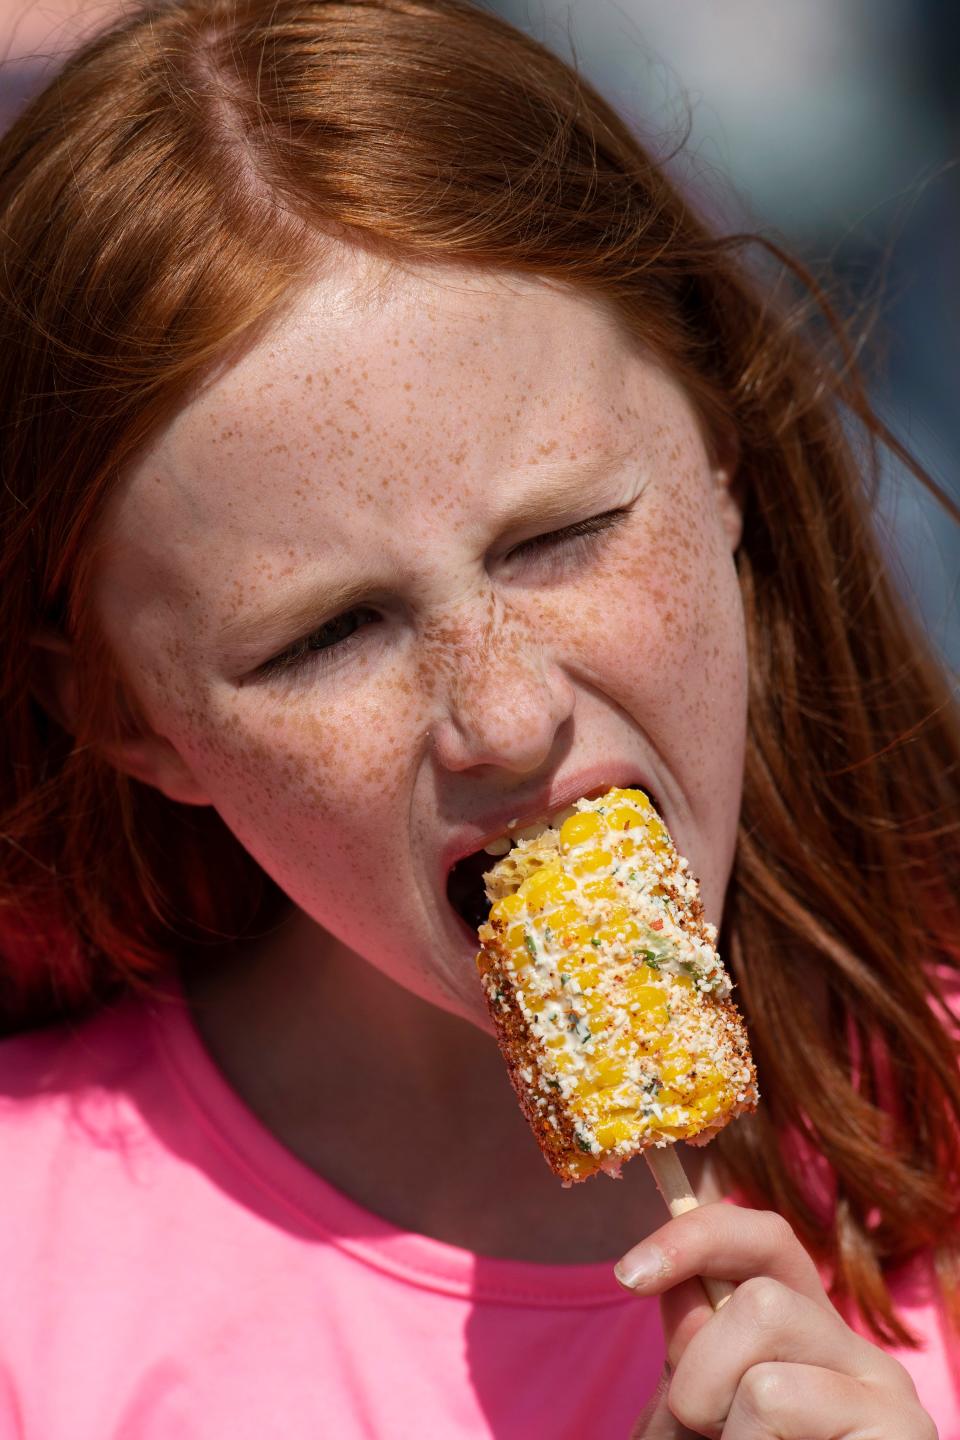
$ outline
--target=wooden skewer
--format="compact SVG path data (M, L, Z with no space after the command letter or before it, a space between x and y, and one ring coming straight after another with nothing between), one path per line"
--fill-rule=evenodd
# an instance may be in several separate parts
M699 1203L672 1143L662 1147L651 1146L643 1152L658 1188L672 1216L676 1216L698 1207ZM734 1292L736 1286L728 1280L711 1277L699 1277L714 1311L718 1311Z

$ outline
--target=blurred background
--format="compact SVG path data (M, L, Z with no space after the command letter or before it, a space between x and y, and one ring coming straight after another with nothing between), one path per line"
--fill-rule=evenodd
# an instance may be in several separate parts
M567 57L619 108L658 156L671 156L689 128L689 139L670 167L701 208L727 229L749 227L781 241L819 272L828 267L852 307L871 298L880 300L869 365L875 404L888 423L947 491L960 501L960 10L953 0L686 0L486 0L489 7ZM880 526L900 580L953 669L960 672L960 530L893 461L884 474ZM0 0L0 127L56 69L58 59L120 7L115 0Z

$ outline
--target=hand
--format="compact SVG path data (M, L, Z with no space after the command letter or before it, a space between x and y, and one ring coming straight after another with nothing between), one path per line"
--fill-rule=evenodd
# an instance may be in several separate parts
M937 1440L937 1432L903 1366L847 1327L827 1297L815 1266L786 1221L778 1215L715 1202L676 1217L626 1254L616 1266L617 1279L641 1295L660 1295L668 1362L663 1398L656 1397L633 1433L637 1440L678 1440L690 1432L714 1440ZM737 1291L714 1313L697 1275L738 1281Z

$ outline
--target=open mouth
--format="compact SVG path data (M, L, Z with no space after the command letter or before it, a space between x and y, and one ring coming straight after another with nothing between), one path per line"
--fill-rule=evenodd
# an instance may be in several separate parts
M447 897L452 907L473 933L487 920L491 902L487 899L483 877L519 840L531 838L546 829L558 827L568 815L575 813L574 806L566 806L539 822L506 831L486 846L462 858L451 867L447 879ZM662 813L656 798L644 784L633 783L622 788L642 789L658 812ZM610 787L600 787L590 793L591 797L602 794Z
M487 919L491 905L486 896L483 875L492 868L498 858L481 849L457 862L450 870L447 882L447 895L451 905L472 931L476 931Z

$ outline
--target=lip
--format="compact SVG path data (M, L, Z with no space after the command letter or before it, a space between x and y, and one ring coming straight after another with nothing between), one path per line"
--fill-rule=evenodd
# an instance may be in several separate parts
M480 818L473 824L460 829L451 837L440 856L440 889L445 893L449 872L457 862L481 849L488 843L504 835L510 821L516 819L516 825L510 828L518 830L570 805L578 799L603 794L607 789L631 786L642 789L649 796L659 813L663 813L657 791L649 787L640 768L627 762L592 767L567 777L556 777L541 791L528 797L514 796L512 800ZM491 866L496 857L491 856Z

